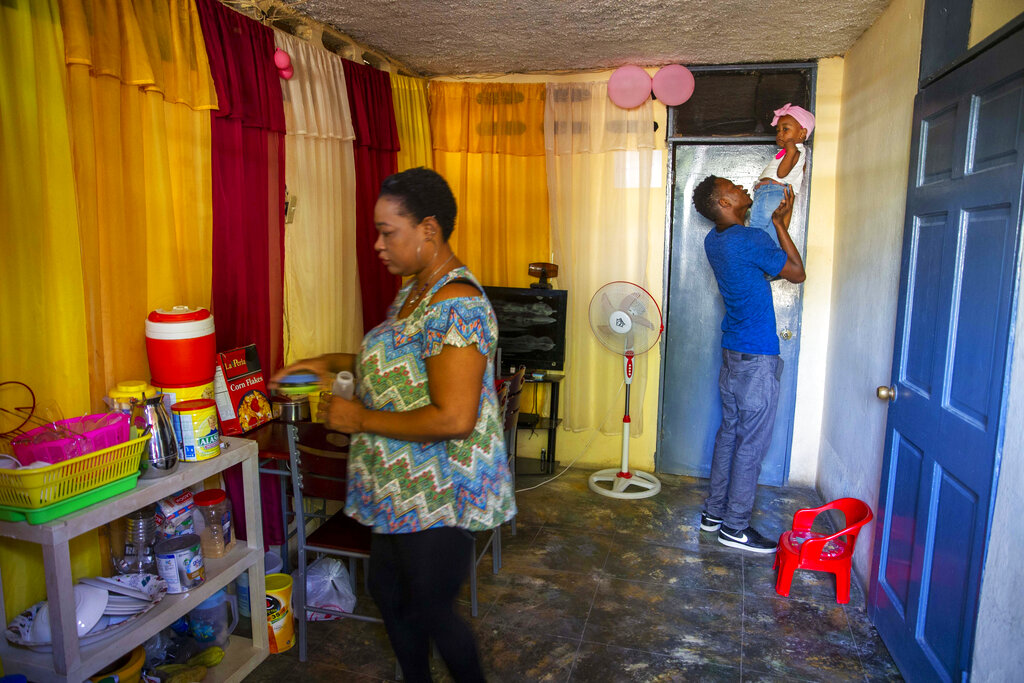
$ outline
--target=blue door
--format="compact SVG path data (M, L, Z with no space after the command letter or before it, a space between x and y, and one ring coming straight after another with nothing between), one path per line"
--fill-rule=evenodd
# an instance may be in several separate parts
M709 174L728 178L750 189L777 149L773 144L719 144L715 145L675 145L672 162L673 188L671 212L672 228L670 245L662 371L662 401L659 419L657 466L659 472L708 477L715 436L721 420L718 379L721 362L721 325L725 308L703 248L704 237L713 226L693 209L692 189ZM784 484L787 476L795 401L802 292L802 286L780 280L772 283L777 328L784 368L772 442L762 464L760 483L778 486ZM790 235L802 254L806 240L806 199L808 186L805 182L805 192L798 199L791 222Z
M1004 394L1020 245L1021 192L1024 149L1024 34L1018 32L919 92L916 104L891 387L879 387L880 398L895 395L889 404L869 600L871 618L906 678L911 681L963 681L968 674L1004 425Z

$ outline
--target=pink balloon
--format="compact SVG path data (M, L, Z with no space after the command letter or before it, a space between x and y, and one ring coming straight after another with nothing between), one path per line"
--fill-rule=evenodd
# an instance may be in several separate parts
M622 108L629 109L637 107L644 103L650 95L652 87L651 77L641 67L633 65L626 65L615 70L608 81L608 95L612 102Z
M277 47L274 54L274 60L275 66L279 69L286 69L291 66L290 55L285 51Z
M693 75L685 66L673 64L661 68L654 76L652 86L655 96L667 106L675 106L686 102L692 95L695 83Z
M281 69L279 71L279 76L285 80L289 80L292 78L294 71L292 66L288 66L287 68Z

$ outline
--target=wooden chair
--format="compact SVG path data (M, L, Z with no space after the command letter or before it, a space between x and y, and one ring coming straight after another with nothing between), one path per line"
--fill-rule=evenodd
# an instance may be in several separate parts
M520 412L522 391L525 384L525 378L526 370L525 366L520 366L516 373L508 381L508 396L504 411L504 429L509 467L514 484L516 473L517 426ZM516 534L516 520L514 516L511 523L512 536Z
M498 388L499 414L503 416L504 433L509 465L514 485L514 441L516 432L515 425L518 417L521 393L525 378L525 366L521 366L513 376L505 380ZM471 601L471 614L478 617L477 582L477 567L490 548L492 557L492 573L497 574L501 567L501 526L475 536L470 579ZM478 551L476 538L485 536L486 540ZM513 535L515 535L515 517L511 521Z

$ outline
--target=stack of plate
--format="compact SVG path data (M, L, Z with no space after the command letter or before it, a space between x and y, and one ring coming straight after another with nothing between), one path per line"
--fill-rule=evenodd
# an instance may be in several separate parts
M151 609L166 595L166 582L158 576L150 574L139 574L113 577L87 577L74 587L76 619L80 645L87 646L119 634L130 627L135 618ZM52 650L52 637L50 629L48 603L44 601L34 605L16 617L8 626L5 635L9 642L38 651L47 652Z
M107 606L103 613L104 615L119 616L128 616L147 611L153 606L153 602L115 593L111 593L108 599Z

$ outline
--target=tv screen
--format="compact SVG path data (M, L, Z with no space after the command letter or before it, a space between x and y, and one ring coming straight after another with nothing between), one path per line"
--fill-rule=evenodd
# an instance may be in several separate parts
M565 334L567 307L567 290L486 286L485 292L494 309L499 327L499 346L501 353L502 374L513 366L525 365L528 371L559 371L563 369L565 352Z

